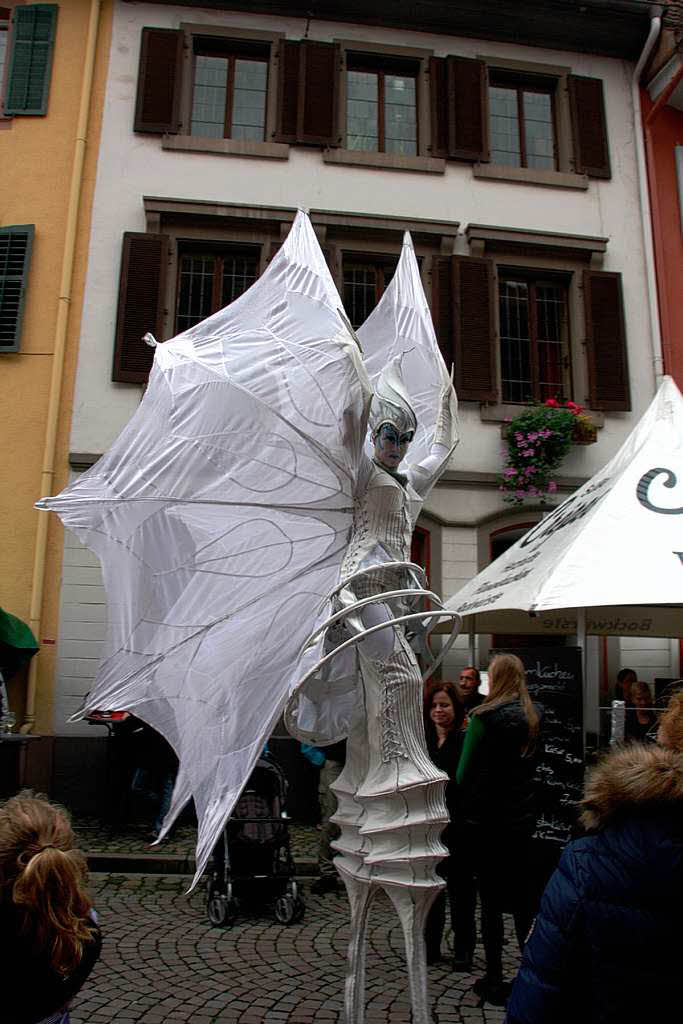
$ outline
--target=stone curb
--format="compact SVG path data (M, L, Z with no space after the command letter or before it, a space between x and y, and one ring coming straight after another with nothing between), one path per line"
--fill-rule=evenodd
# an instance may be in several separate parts
M90 872L106 874L138 874L195 875L195 857L180 854L165 854L161 851L150 854L133 854L106 852L86 852L85 854ZM294 859L294 876L317 876L318 870L316 861L305 859Z

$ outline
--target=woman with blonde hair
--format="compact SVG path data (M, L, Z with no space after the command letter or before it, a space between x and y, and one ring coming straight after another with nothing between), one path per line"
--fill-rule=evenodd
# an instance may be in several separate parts
M481 907L481 931L486 960L486 974L475 983L474 990L482 999L496 1005L504 1005L508 990L503 978L502 961L503 933L503 908L513 913L518 941L521 949L533 919L534 909L531 898L530 843L536 827L536 805L533 779L539 751L539 735L544 710L529 697L523 663L515 655L501 654L493 658L489 667L489 692L484 701L472 711L457 772L460 813L460 848L457 860L477 877Z
M574 1024L578 1019L588 1024L639 1024L680 1019L680 933L683 914L683 694L676 693L659 721L658 743L630 743L609 753L587 776L580 820L589 833L566 846L558 867L548 883L508 1004L508 1024Z
M87 978L100 954L101 938L90 898L86 890L87 868L84 856L78 849L66 812L45 800L30 793L22 793L7 801L0 809L0 963L5 981L3 988L3 1019L14 1024L69 1024L68 1005Z

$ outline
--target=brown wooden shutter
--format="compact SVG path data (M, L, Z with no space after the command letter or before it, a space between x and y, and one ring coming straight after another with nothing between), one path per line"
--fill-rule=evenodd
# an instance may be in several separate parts
M611 175L607 129L602 80L569 75L568 85L573 135L575 166L577 173L584 173L591 177L609 179Z
M336 44L307 40L302 43L304 93L299 125L298 138L299 143L338 146L337 109L338 86L340 62L340 48Z
M482 61L452 56L448 56L447 62L449 133L449 157L469 161L487 161L489 157L488 128L488 88L486 64Z
M153 362L153 350L141 339L145 333L152 332L160 342L163 330L164 296L169 247L169 239L165 235L125 232L123 238L123 245L112 379L120 382L145 383Z
M583 278L590 407L597 410L616 411L629 411L631 406L624 315L623 310L621 277L619 273L585 271Z
M280 45L279 53L278 106L276 139L280 142L287 143L295 143L297 139L297 120L299 105L300 69L299 41L283 40Z
M138 79L138 87L134 126L134 131L159 134L166 133L177 133L179 129L179 114L182 60L183 56L183 34L180 30L143 28Z
M432 315L439 347L445 363L449 370L454 361L454 345L455 331L453 279L453 268L451 256L433 258L432 267Z
M431 137L431 154L435 157L447 157L449 145L449 123L448 80L447 63L445 58L432 57L429 64L430 72Z
M453 263L455 379L457 393L461 399L483 402L494 402L499 399L496 379L493 269L492 261L486 258L453 256Z
M280 47L278 125L276 137L280 142L334 146L339 145L337 119L340 48L335 44L306 40L299 42L285 40Z

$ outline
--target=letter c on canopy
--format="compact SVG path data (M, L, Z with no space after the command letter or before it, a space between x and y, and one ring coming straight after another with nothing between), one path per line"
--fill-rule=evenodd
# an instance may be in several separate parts
M665 474L667 479L662 482L665 487L672 488L676 486L678 482L676 474L670 470L662 467L658 467L650 470L642 476L638 483L636 494L639 501L644 507L650 511L661 514L683 514L683 507L673 508L659 507L652 504L648 498L648 492L650 485L655 478L661 474Z

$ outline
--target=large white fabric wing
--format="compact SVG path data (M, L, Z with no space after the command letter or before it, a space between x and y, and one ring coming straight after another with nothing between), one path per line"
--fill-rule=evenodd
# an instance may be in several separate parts
M150 382L138 411L108 453L91 470L56 497L42 500L101 560L109 606L107 649L83 714L92 709L130 709L164 735L179 755L180 769L166 830L192 795L199 819L196 882L297 678L320 654L314 646L301 659L303 641L326 615L325 597L335 586L350 527L356 475L363 448L371 392L359 351L340 314L341 302L307 216L299 212L288 238L262 277L233 304L156 349Z

